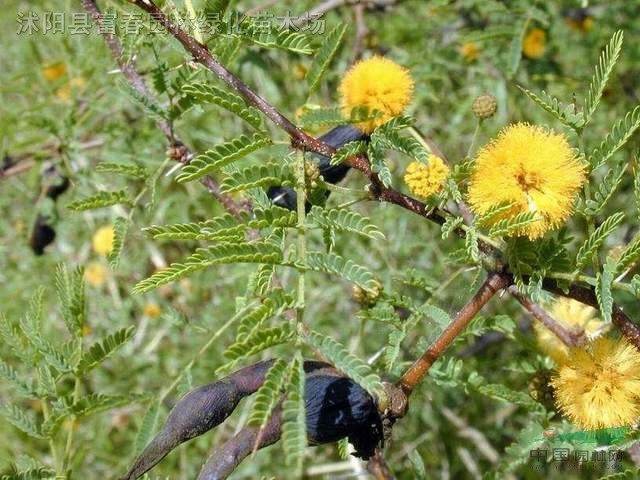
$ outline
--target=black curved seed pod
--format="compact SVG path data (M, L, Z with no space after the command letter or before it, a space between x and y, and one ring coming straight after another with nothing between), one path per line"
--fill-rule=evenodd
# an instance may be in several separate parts
M242 369L216 382L196 388L182 397L171 411L164 427L149 444L136 460L130 470L121 480L135 480L152 468L172 450L179 445L210 430L224 421L233 411L241 399L257 390L263 384L265 375L273 364L273 360L269 360Z
M56 231L49 223L47 217L40 214L38 214L34 223L30 238L29 239L29 244L35 255L40 256L44 254L44 251L47 246L54 242L56 235Z
M382 422L373 398L366 390L349 378L325 375L316 375L308 377L305 389L305 397L307 428L307 433L310 443L315 444L331 443L346 437L355 448L355 455L364 459L370 458L373 454L375 449L383 440Z
M369 137L356 127L349 125L340 125L318 138L335 148L339 148L352 141L363 140ZM336 184L344 179L350 168L345 165L331 165L329 157L317 154L313 154L317 162L320 173L326 182ZM297 196L295 190L289 187L273 186L268 189L267 195L275 205L292 210L296 209ZM310 210L310 205L307 201L307 210ZM329 197L329 192L326 192L326 196Z

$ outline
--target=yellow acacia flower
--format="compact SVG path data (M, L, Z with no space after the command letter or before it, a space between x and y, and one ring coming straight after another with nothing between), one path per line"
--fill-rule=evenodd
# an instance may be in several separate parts
M593 308L575 300L562 297L554 301L549 310L550 315L559 323L567 329L579 328L580 330L584 331L588 339L593 340L604 328L604 323L596 316L598 311ZM568 359L569 351L568 347L540 322L534 323L534 329L540 349L555 361L557 365L562 365Z
M368 133L393 118L402 114L410 102L413 94L414 83L408 70L392 61L380 56L376 56L356 63L345 75L339 87L343 112L345 116L350 117L354 108L362 108L370 114L379 113L376 117L358 124L359 128Z
M65 63L59 62L42 68L41 72L44 78L49 81L54 81L65 75L67 70Z
M58 99L65 103L69 103L74 95L72 94L82 91L86 85L86 80L82 77L74 77L68 82L64 85L56 90L55 94Z
M93 286L98 287L103 285L108 275L107 270L103 264L98 262L90 262L86 267L84 273L84 278L89 284Z
M409 164L405 172L404 180L410 190L414 195L426 198L440 191L450 171L448 167L441 158L434 155L429 156L429 164L427 165L421 162L415 161Z
M150 302L145 305L143 313L148 317L152 319L158 318L161 315L162 311L159 305L155 303L151 302Z
M511 204L510 208L490 218L487 223L493 224L502 219L514 217L519 214L527 212L535 212L535 221L527 224L515 231L514 235L527 236L532 240L542 237L545 233L558 227L566 221L572 211L575 198L586 178L584 166L580 163L564 135L524 123L517 123L509 126L502 130L499 136L479 151L470 181L468 200L474 212L482 216L497 206Z
M463 58L469 63L473 62L479 58L480 50L479 45L475 42L464 42L460 47L459 51Z
M603 337L594 341L589 347L572 349L568 360L559 370L557 376L551 381L555 391L556 405L573 423L584 429L610 428L632 424L640 415L640 352L625 340L615 340Z
M539 28L533 28L527 32L523 40L522 50L525 56L532 59L538 59L542 57L546 49L546 32Z
M92 239L92 243L94 251L99 254L104 255L108 255L112 250L114 241L115 233L112 225L108 225L100 228L95 232Z

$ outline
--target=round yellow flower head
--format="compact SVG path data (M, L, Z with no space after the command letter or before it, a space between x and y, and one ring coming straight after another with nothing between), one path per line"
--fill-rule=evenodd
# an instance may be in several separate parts
M555 393L557 407L575 424L584 429L610 428L632 424L640 415L640 352L625 340L615 340L603 337L594 341L587 349L583 348L572 349L568 360L559 370L557 375L552 381Z
M479 45L475 42L466 42L461 45L459 50L464 59L469 63L473 62L479 58L480 50Z
M66 74L67 69L65 64L61 62L56 63L46 67L42 68L42 74L45 79L49 81L54 81Z
M546 32L543 30L538 28L534 28L529 30L523 40L523 45L522 49L525 56L532 59L538 59L542 57L546 48Z
M87 265L85 269L84 276L85 280L91 285L95 287L99 287L104 284L108 274L106 269L104 265L98 262L92 262Z
M159 305L155 304L157 303L150 302L145 305L143 313L148 317L152 319L158 318L161 315L162 311Z
M487 223L493 224L505 218L512 218L521 213L535 212L535 220L515 231L513 235L526 236L533 240L558 227L566 221L572 211L575 198L586 177L584 166L580 163L564 135L524 123L517 123L504 128L499 136L479 151L470 181L468 200L474 212L479 215L484 215L494 207L510 204L510 208L490 218Z
M559 323L567 329L579 329L584 332L589 340L593 340L604 328L604 324L597 316L597 310L572 299L562 297L554 301L549 310L550 315ZM569 349L558 337L539 322L535 322L534 326L539 348L559 365L564 364L568 358L569 353Z
M439 156L430 155L428 166L421 162L415 161L409 164L405 172L404 179L412 194L421 197L427 197L439 192L450 172L449 168Z
M359 108L365 109L369 116L377 115L376 117L360 123L358 127L366 133L370 133L377 127L402 114L410 102L413 94L414 83L408 70L388 59L378 56L360 61L350 68L343 78L339 88L343 113L346 117L350 117L354 109Z
M108 225L100 228L95 232L92 239L92 243L94 251L99 254L103 255L107 255L111 252L113 248L113 244L115 235L114 230L112 225Z

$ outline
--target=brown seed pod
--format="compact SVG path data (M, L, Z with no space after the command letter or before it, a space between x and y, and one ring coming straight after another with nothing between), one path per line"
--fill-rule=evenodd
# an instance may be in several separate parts
M306 360L304 367L306 375L305 396L307 434L310 445L330 443L346 437L355 446L355 455L367 459L373 455L375 448L383 442L382 420L373 397L355 382L326 363ZM258 390L274 360L269 360L240 370L219 381L198 388L185 395L172 410L164 427L145 449L122 480L135 480L152 468L173 449L183 442L200 435L220 424L231 414L241 399ZM263 430L252 427L245 427L234 437L218 448L204 465L198 478L202 480L226 479L239 464L256 447L261 448L276 442L280 438L282 423L281 410L277 407Z

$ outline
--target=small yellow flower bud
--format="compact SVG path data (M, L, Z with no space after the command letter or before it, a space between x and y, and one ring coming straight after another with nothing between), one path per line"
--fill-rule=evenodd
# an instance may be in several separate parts
M92 241L93 248L96 253L103 255L108 255L112 251L115 234L114 230L112 225L108 225L102 227L97 230L93 236Z
M484 94L477 97L474 101L472 105L472 110L475 116L480 119L486 119L492 117L496 113L497 107L497 100L493 95L489 94Z
M95 287L101 287L105 282L108 274L107 270L103 264L98 262L92 262L87 265L85 269L84 276L86 282Z

